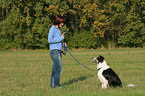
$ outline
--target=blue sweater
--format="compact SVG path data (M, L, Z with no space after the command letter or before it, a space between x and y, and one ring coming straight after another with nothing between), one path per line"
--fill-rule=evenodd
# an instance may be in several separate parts
M48 41L50 44L49 43L50 49L51 50L56 50L54 49L61 50L62 50L62 40L65 39L61 36L61 32L59 28L58 28L54 25L52 25L49 31L48 37Z

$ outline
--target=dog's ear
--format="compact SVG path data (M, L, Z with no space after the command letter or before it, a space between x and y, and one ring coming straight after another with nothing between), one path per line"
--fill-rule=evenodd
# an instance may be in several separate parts
M104 57L100 55L99 55L98 59L100 63L101 61L101 64L104 60Z

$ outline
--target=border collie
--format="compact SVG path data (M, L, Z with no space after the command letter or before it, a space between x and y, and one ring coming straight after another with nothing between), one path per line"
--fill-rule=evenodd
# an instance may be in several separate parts
M102 88L107 88L108 84L110 87L122 87L122 84L120 79L116 73L107 65L105 60L103 56L99 55L99 57L93 57L93 62L96 63L97 63L98 75L97 73L99 80L100 80L102 84Z

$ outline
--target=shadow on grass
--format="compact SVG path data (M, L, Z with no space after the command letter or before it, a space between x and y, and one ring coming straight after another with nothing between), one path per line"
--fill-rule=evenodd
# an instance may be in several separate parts
M90 77L93 77L93 75L89 75L91 76L83 76L76 78L73 79L63 84L60 85L63 86L64 86L72 84L79 81L83 81Z

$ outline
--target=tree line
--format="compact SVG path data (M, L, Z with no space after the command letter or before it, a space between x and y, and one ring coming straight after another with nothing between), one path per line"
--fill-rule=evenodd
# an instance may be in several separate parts
M65 25L61 28L62 32L66 32L64 42L67 42L68 48L84 48L89 49L93 48L94 49L103 47L108 48L109 46L120 47L141 47L145 46L145 0L1 0L0 3L0 50L15 49L49 49L48 39L48 35L49 29L52 24L53 18L56 15L60 15L64 16L66 20Z

